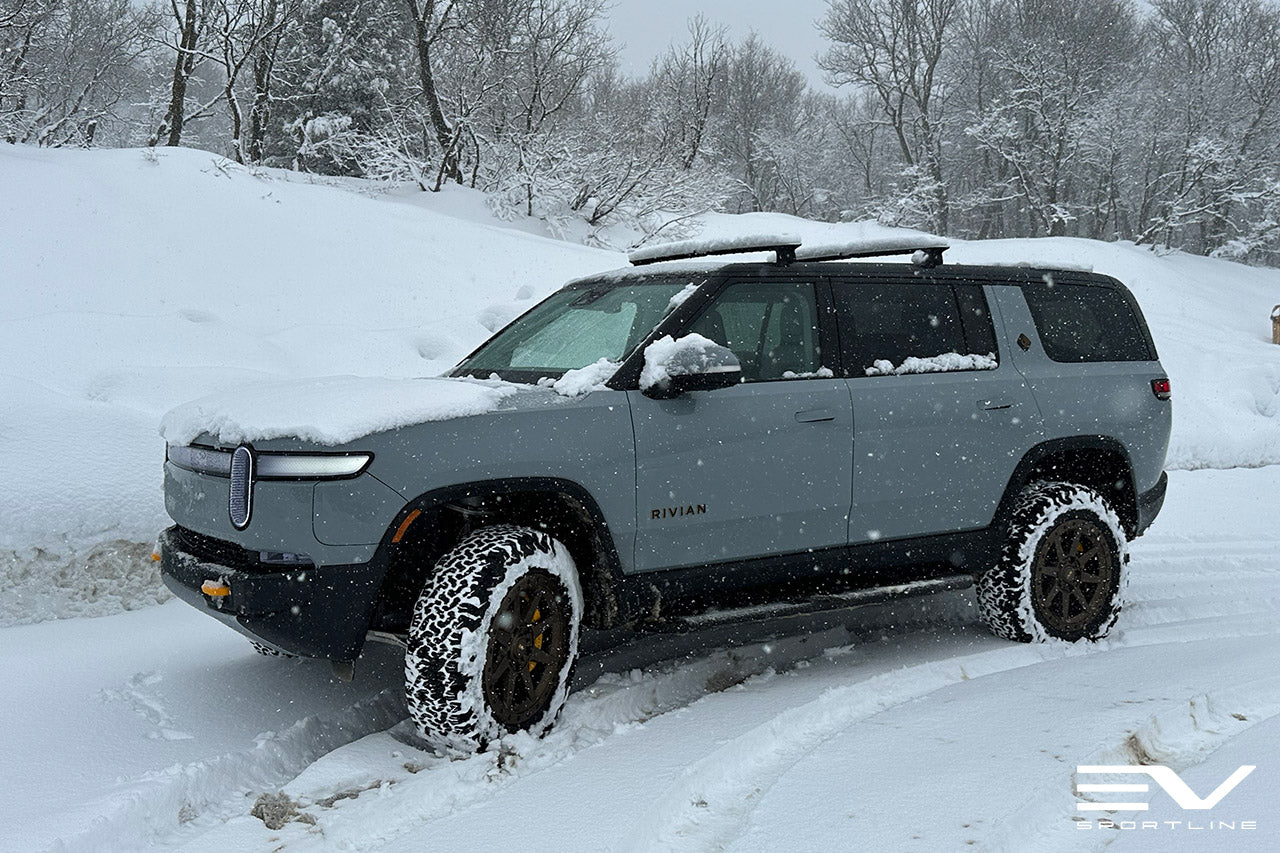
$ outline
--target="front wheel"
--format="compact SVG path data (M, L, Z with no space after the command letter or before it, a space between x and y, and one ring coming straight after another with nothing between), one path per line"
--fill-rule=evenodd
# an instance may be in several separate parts
M1101 639L1118 619L1126 577L1127 541L1120 520L1099 493L1089 487L1060 482L1031 484L1018 498L998 563L978 578L977 589L981 617L989 629L999 637L1024 642L1058 639L1069 641Z
M503 524L475 531L442 557L417 600L410 626L405 666L407 703L412 719L424 739L453 748L471 752L509 732L527 731L539 735L551 726L567 695L569 674L576 655L583 602L573 561L565 546L544 532Z

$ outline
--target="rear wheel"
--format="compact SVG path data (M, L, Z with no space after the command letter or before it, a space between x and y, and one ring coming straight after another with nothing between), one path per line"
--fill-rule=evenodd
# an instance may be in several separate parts
M509 732L528 731L539 735L550 726L567 696L568 679L577 651L582 599L573 562L565 547L547 534L527 528L505 525L481 529L468 536L442 558L419 596L411 622L406 655L406 693L411 717L424 738L457 749L472 751Z
M1013 511L1008 535L998 564L979 577L977 585L981 617L997 636L1024 642L1060 639L1069 641L1098 639L1106 635L1118 617L1122 602L1127 558L1127 541L1118 517L1101 496L1089 487L1066 483L1036 483L1022 492Z

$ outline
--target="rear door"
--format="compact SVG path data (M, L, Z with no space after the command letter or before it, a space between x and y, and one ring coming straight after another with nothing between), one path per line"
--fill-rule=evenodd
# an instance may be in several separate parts
M845 543L852 471L852 425L847 385L832 369L836 362L833 327L825 289L813 281L730 281L688 328L732 349L742 365L744 383L728 389L689 393L673 400L655 400L630 390L637 459L637 532L635 562L638 570L700 565L745 558L807 551Z
M985 287L976 283L952 282L918 274L909 279L849 278L832 282L844 361L852 401L854 425L854 466L849 541L855 543L975 529L990 524L1005 487L1024 451L1040 440L1041 420L1034 399L1001 341L997 342Z

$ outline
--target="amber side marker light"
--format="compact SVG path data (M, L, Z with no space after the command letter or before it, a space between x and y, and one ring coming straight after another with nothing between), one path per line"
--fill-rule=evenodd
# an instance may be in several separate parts
M207 596L217 598L226 597L230 595L230 591L229 587L222 583L215 581L207 580L202 584L201 592Z
M415 509L402 521L392 538L392 543L399 543L407 532L412 523L421 515L421 510Z
M1161 400L1167 400L1171 399L1171 384L1169 378L1153 379L1151 385L1154 395Z

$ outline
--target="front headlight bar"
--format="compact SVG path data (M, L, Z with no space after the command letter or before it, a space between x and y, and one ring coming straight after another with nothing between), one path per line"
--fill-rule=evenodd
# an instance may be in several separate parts
M352 478L363 472L372 460L371 453L320 453L254 452L254 480L299 480ZM233 451L194 445L188 446L172 445L167 447L167 460L178 467L199 473L230 478Z

